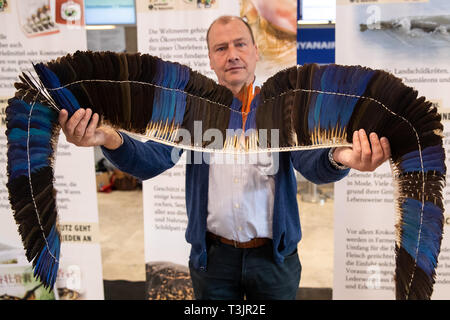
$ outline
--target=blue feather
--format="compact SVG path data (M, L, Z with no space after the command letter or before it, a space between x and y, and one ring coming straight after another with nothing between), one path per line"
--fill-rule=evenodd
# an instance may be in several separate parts
M57 119L57 113L49 107L36 102L33 105L33 110L30 105L24 101L13 98L9 100L9 105L6 111L7 125L8 130L6 132L8 143L8 172L10 181L20 176L26 176L29 174L28 169L28 165L27 143L28 143L30 162L30 171L33 172L42 168L50 165L50 158L53 151L51 143L52 135L52 129ZM30 127L29 134L27 128Z
M177 92L175 91L170 91L171 100L170 103L168 115L168 121L170 124L173 120L176 106L176 102ZM170 77L171 77L170 88L177 89L179 74L178 76L178 71L179 69L178 64L172 64L170 70L171 68Z
M323 99L318 97L322 94L317 94L313 93L312 96L314 98L310 100L309 110L308 115L308 125L310 129L317 128L320 120L320 115L321 103L317 103L316 101L318 100L323 101L321 100ZM314 77L313 75L312 80L312 84L311 89L316 90L321 90L321 86L320 82L321 76L325 69L324 68L320 68L315 71Z
M7 126L8 128L12 128L16 127L25 130L27 130L29 122L29 116L26 114L9 114L6 116ZM54 124L50 120L50 119L43 116L37 115L33 115L30 123L30 127L33 128L42 130L47 131L51 131Z
M177 91L174 93L175 97L175 104L173 117L174 125L178 125L179 123L179 117L180 109L184 110L182 98L186 97L185 96L184 94L180 94L180 93L181 92ZM183 67L180 65L177 71L178 72L177 79L178 80L175 85L177 89L182 90L184 80L184 76Z
M13 163L13 169L10 170L9 173L10 180L16 179L17 177L24 176L28 176L29 172L28 171L28 160L26 159L16 159ZM29 161L32 169L32 172L35 172L39 170L50 165L44 161L47 159L37 158L33 157L33 159ZM10 165L11 167L11 163L7 163Z
M313 89L324 93L313 94L309 104L308 123L310 131L320 126L321 129L331 129L339 126L341 129L347 125L354 110L356 104L367 88L368 84L375 72L372 70L361 68L348 68L336 65L327 65L319 68L313 76L312 90ZM341 93L345 95L339 95L334 93Z
M28 130L28 125L31 128L49 132L51 131L56 121L57 117L57 113L51 109L47 106L42 105L38 103L34 103L31 118L30 120L30 115L31 105L30 105L23 101L15 99L11 99L9 102L9 106L6 111L6 115L7 127L9 129L18 128L16 129ZM10 132L8 130L8 135Z
M156 87L155 86L153 102L153 109L151 122L156 123L160 120L161 112L162 107L160 99L162 91L160 88ZM157 60L155 68L156 69L155 74L152 80L152 83L158 86L161 86L161 78L163 74L163 63L158 60Z
M55 90L49 90L49 92L52 97L61 109L66 109L70 117L77 109L81 108L78 101L69 89L65 88ZM44 85L47 89L51 89L60 88L61 84L57 76L48 68L42 63L37 63L39 64L34 65L36 72Z
M25 114L29 114L31 106L29 104L22 100L16 99L18 98L13 98L8 101L8 104L7 113L14 114L20 113L19 114L23 113Z
M162 102L161 118L165 123L167 119L168 120L169 115L171 106L170 104L171 102L171 91L169 90L163 90L161 96L162 97L161 104ZM170 84L172 83L172 74L171 69L174 67L169 63L164 63L163 65L164 75L162 85L165 88L170 88Z
M52 88L52 89L56 88L61 87L61 83L58 77L48 68L42 63L39 63L34 65L34 69L35 69L39 77L46 88Z
M417 260L417 266L423 270L427 275L431 277L436 267L440 247L443 216L442 210L431 202L425 202L422 217L422 225L421 222L421 214L422 202L418 200L407 198L401 207L402 213L401 238L401 246L410 254L413 259ZM417 246L419 243L419 248L417 253ZM419 239L419 229L420 231L420 242Z
M171 90L167 90L167 94L166 99L167 99L166 106L165 118L167 119L169 124L170 124L173 119L175 108L175 91ZM167 87L172 89L175 88L175 84L177 80L177 68L176 64L168 64L167 77Z
M316 115L318 124L320 118L320 127L323 129L328 129L336 126L338 121L337 116L339 115L339 111L337 107L337 101L338 96L327 94L321 94L316 103L320 103L322 107L320 109L321 111L319 116ZM321 90L326 91L336 92L338 88L337 89L338 82L335 78L340 79L336 74L339 69L334 67L325 68L325 69L320 80L321 80ZM331 105L334 109L329 108Z
M181 125L183 120L186 106L186 94L183 92L177 92L178 100L177 106L175 114L175 124L180 125ZM190 75L188 67L182 66L180 68L180 85L179 89L184 91L185 88L189 80Z
M38 257L35 261L34 272L34 276L38 278L43 282L44 282L46 287L53 288L56 281L59 264L60 246L60 239L56 228L54 224L49 234L46 238L47 242L42 249Z
M48 143L50 140L51 142L52 133L50 132L34 128L30 128L30 132L29 136L31 141L40 141ZM13 143L15 142L26 143L26 142L28 135L27 131L19 128L12 128L9 132L8 140L12 142Z
M444 148L440 145L436 145L425 148L422 152L422 156L423 168L425 172L432 171L437 171L442 174L446 174L445 157L445 152ZM422 171L421 161L420 157L419 150L415 150L406 154L402 156L399 162L401 170L404 172L418 172Z
M46 148L50 148L49 146L49 142L41 139L34 139L32 138L29 143L29 147L32 148L40 148L38 147ZM22 148L27 146L24 146L24 142L20 140L10 141L12 140L8 139L8 147L11 148Z
M8 107L6 111L7 116L11 119L14 118L14 115L22 114L29 115L31 109L31 105L24 101L16 98L8 100ZM32 115L38 115L46 119L50 122L54 122L57 117L57 113L52 109L49 106L43 105L38 102L33 102L33 110Z
M39 147L40 148L35 148L30 150L30 155L32 155L33 156L29 158L33 161L39 162L42 161L48 162L48 157L52 154L52 149ZM7 153L8 157L8 162L14 163L16 161L23 159L27 160L28 158L27 153L27 149L25 148L9 148Z

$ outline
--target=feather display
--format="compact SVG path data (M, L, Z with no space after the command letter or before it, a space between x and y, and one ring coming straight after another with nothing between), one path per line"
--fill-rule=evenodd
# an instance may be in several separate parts
M70 115L80 108L90 108L99 114L103 123L167 145L204 152L282 152L302 149L350 146L353 132L361 128L388 138L392 152L390 161L397 190L396 205L398 216L396 228L396 266L395 275L397 299L430 299L433 290L443 231L443 189L446 175L445 154L442 143L442 124L437 110L423 97L392 74L359 66L321 65L295 66L279 72L266 81L243 115L241 101L225 87L181 64L165 61L151 55L104 52L77 52L46 63L39 63L34 66L39 79L22 73L15 96L9 100L7 109L8 173L8 188L11 204L28 259L33 262L34 272L47 287L53 287L58 269L60 240L57 224L56 192L53 186L53 163L59 131L57 116L60 109L66 109ZM210 129L219 130L223 139L215 139L214 144L205 138Z

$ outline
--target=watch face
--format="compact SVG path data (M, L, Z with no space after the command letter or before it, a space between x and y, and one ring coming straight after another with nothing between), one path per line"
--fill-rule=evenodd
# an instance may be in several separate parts
M69 21L75 21L80 19L81 17L81 7L79 4L71 2L62 3L61 8L61 17L66 20Z

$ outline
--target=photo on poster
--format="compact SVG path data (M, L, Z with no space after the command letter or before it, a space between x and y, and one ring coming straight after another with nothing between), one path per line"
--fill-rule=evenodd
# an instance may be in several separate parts
M0 46L2 50L0 61L2 76L0 80L0 108L2 117L0 131L1 166L0 171L0 264L1 270L6 270L4 275L0 275L1 294L22 298L35 287L19 289L20 274L10 269L29 267L32 273L32 257L26 255L16 219L9 200L7 186L8 181L7 164L8 143L6 133L6 109L9 101L16 93L15 83L22 72L34 74L33 63L46 62L79 50L86 50L86 30L78 25L83 24L83 0L7 0L7 10L0 11L0 20L4 25L0 34ZM63 227L62 240L57 283L51 295L34 294L36 299L77 299L84 300L104 298L102 274L102 266L100 244L98 240L98 210L95 183L93 150L69 145L61 134L52 162L55 166L53 186L58 210L57 227Z
M32 267L29 265L9 263L0 264L0 300L55 300L57 297L57 292L44 288L43 283L36 279L33 275Z
M26 37L30 38L54 34L60 32L61 25L64 25L68 27L80 26L84 25L84 15L83 0L57 0L53 1L47 0L24 0L22 1L16 1L17 7L18 21L22 30Z
M10 8L9 4L7 0L0 0L0 13L7 12L11 11L9 10Z
M47 35L57 33L59 32L59 28L56 23L50 7L50 0L30 0L26 1L16 1L17 5L17 10L19 19L19 23L24 34L28 37L34 37Z
M240 3L240 16L247 21L252 29L255 38L255 42L258 48L260 60L258 62L256 70L256 78L264 80L281 70L295 65L297 58L297 0L272 1L258 0L242 0Z
M390 3L346 6L354 10L353 25L346 27L345 39L352 42L352 47L358 48L358 54L362 57L373 57L379 61L384 59L410 59L413 54L415 59L450 59L450 2L443 0L431 0L426 3L413 3L405 5L404 3Z
M149 300L194 300L194 295L191 278L190 277L189 268L183 265L167 261L168 262L147 262L146 267L146 276L147 280L146 285L146 298Z
M23 249L10 244L0 242L0 300L54 300L59 298L58 292L44 288L43 283L34 276L32 266L28 262Z
M55 0L55 17L56 23L69 26L74 25L84 25L84 15L83 0Z
M337 1L336 42L336 64L361 65L388 71L401 80L406 85L413 88L441 113L449 106L448 86L450 82L450 36L449 32L450 18L450 2L442 0L416 1L370 1L363 3L359 1ZM396 287L394 273L396 266L394 248L398 241L398 233L395 228L398 223L398 215L391 213L398 210L394 204L386 201L398 192L398 185L387 185L389 181L381 177L392 172L385 166L366 176L363 172L352 171L347 178L335 184L335 265L333 293L333 299L396 299ZM448 299L449 271L448 240L446 229L449 224L445 223L431 299ZM371 198L376 201L370 206L365 206L362 200ZM446 125L443 120L444 130L441 134L446 137ZM443 190L445 198L449 191ZM444 139L444 146L448 144Z

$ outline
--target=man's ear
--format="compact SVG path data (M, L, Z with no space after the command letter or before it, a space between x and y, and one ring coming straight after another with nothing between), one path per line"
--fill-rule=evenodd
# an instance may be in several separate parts
M259 61L260 56L259 58L259 52L258 48L256 44L254 44L256 52L256 61Z

